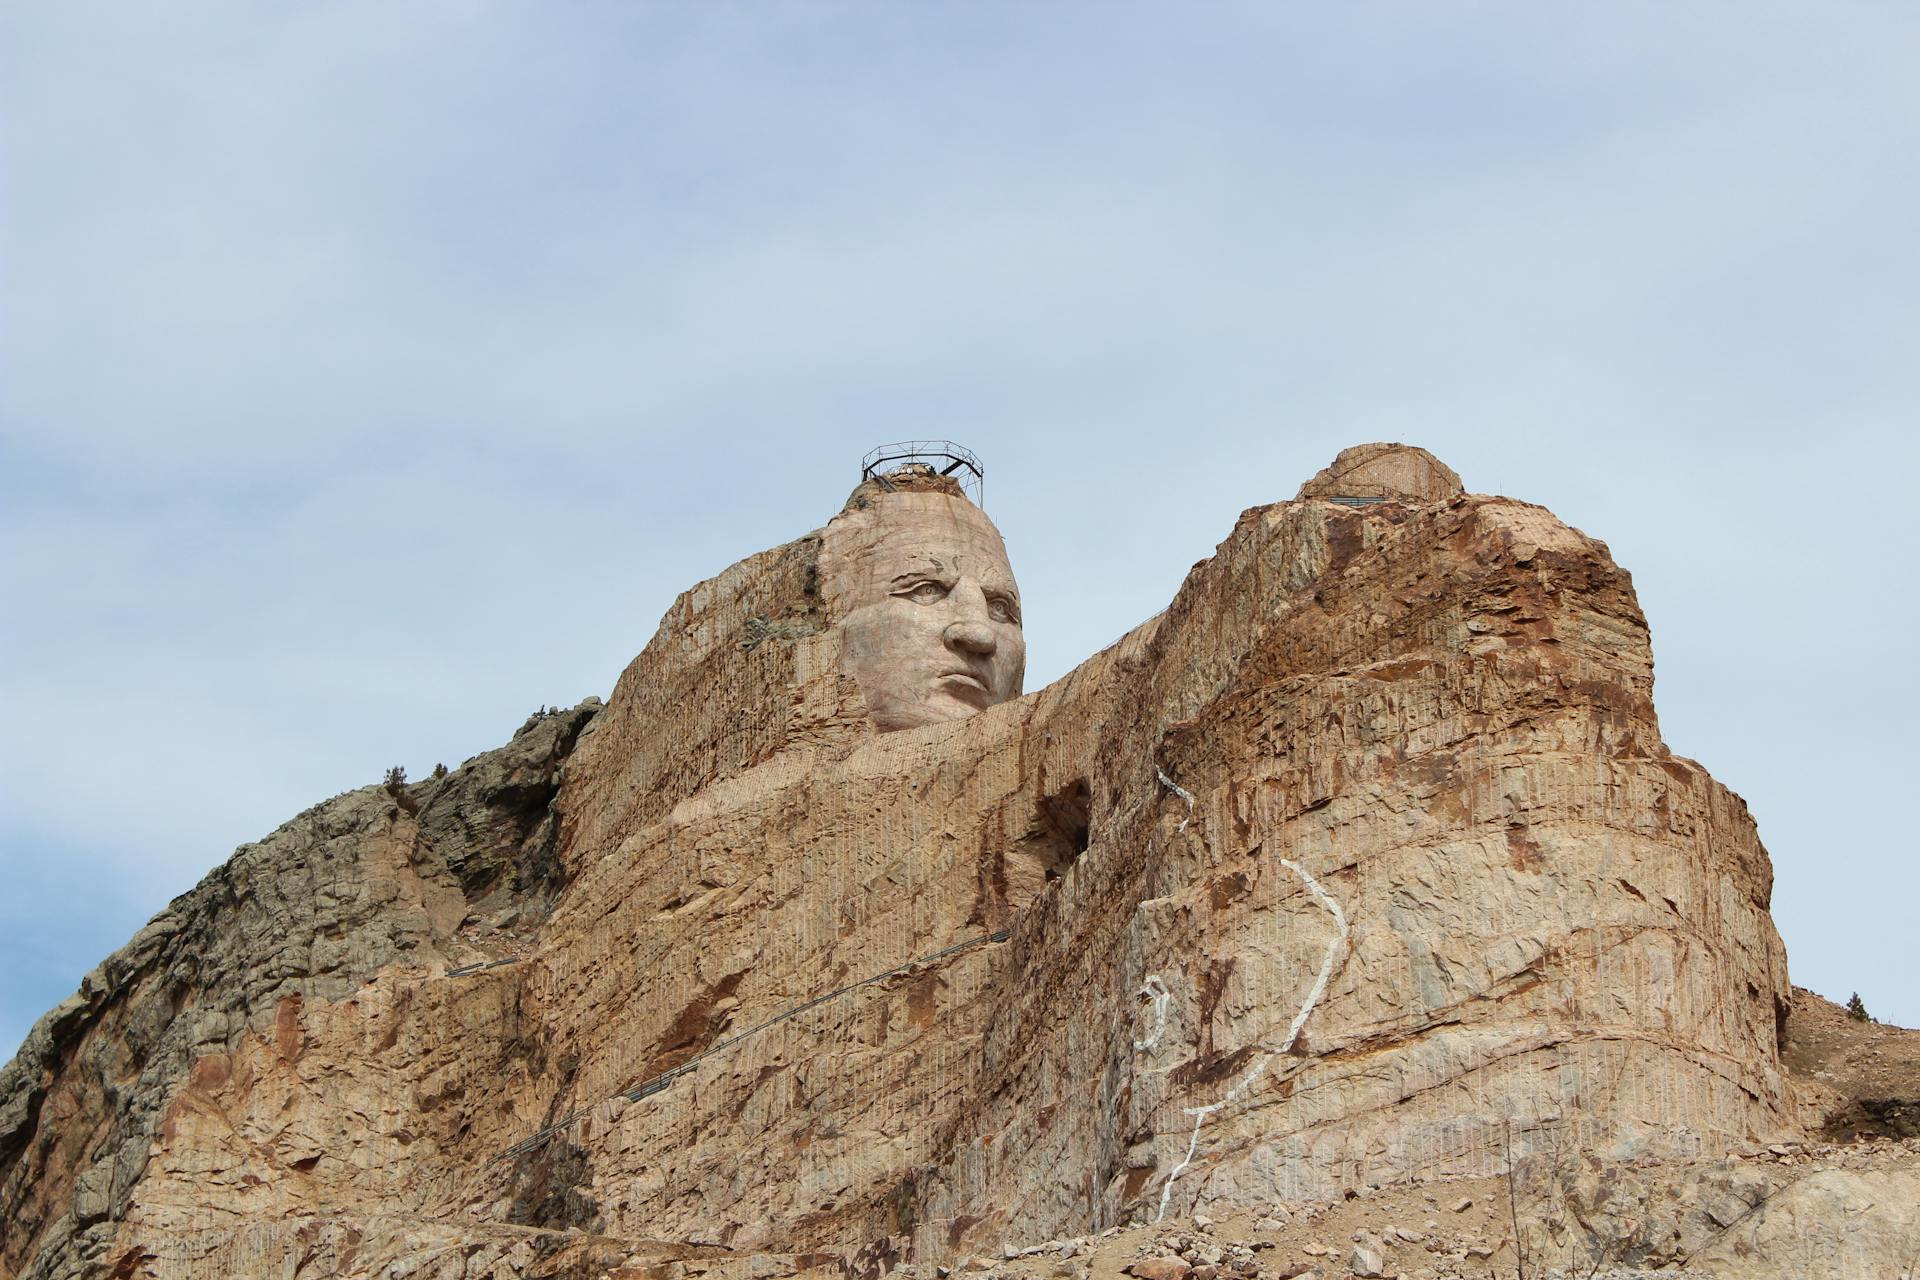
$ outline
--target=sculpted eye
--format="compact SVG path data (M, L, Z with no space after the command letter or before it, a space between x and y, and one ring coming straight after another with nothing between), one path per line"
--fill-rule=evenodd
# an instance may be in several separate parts
M927 580L915 584L902 592L896 593L918 604L933 604L943 599L949 594L949 589L945 584L932 580Z
M989 616L996 622L1017 624L1019 620L1018 609L1010 599L1002 596L995 596L988 599Z

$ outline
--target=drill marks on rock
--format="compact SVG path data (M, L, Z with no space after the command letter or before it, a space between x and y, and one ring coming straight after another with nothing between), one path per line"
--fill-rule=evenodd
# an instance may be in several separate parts
M1004 929L975 937L902 964L784 1010L758 1024L712 1044L682 1062L604 1100L620 1099L631 1104L664 1090L680 1078L695 1071L705 1061L773 1027L818 1006L892 978L986 944L1007 942L1011 930ZM576 1109L493 1157L492 1163L500 1163L536 1152L587 1115L590 1106Z
M1183 1113L1194 1119L1187 1150L1182 1159L1169 1173L1163 1189L1156 1221L1164 1220L1174 1185L1194 1159L1201 1130L1208 1118L1244 1096L1259 1081L1273 1057L1291 1052L1309 1018L1323 997L1335 967L1349 940L1350 930L1344 911L1311 874L1296 862L1282 858L1280 863L1293 872L1319 903L1332 916L1337 932L1329 943L1312 987L1292 1021L1283 1043L1264 1052L1217 1102L1203 1106L1183 1108Z

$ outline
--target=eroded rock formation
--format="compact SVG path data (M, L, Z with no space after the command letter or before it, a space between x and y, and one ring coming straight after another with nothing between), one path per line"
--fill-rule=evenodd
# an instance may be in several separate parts
M40 1025L0 1079L0 1276L369 1275L597 1275L624 1265L766 1276L818 1264L866 1274L1136 1221L1327 1200L1370 1187L1477 1178L1552 1151L1616 1162L1705 1159L1803 1131L1778 1045L1790 987L1769 913L1770 869L1743 802L1660 742L1645 619L1604 546L1523 501L1463 494L1453 473L1417 449L1350 450L1291 501L1248 511L1166 610L1046 689L1017 699L1018 601L990 525L958 497L917 482L864 491L823 531L746 560L681 596L607 702L548 717L441 781L339 796L241 853L166 911ZM892 721L874 691L892 641L861 635L860 609L920 609L952 596L967 615L909 636L911 688L938 692L943 714ZM933 523L966 545L933 549L924 604L874 532ZM981 689L947 687L954 652Z

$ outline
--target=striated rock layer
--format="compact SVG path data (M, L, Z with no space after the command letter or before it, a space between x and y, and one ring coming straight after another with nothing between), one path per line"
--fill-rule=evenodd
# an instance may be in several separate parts
M159 917L41 1023L0 1079L0 1276L323 1275L599 1275L624 1263L767 1275L829 1261L863 1274L1153 1218L1333 1198L1372 1186L1487 1175L1547 1150L1617 1161L1706 1157L1801 1132L1778 1046L1789 991L1784 952L1767 912L1771 873L1744 803L1659 740L1646 621L1604 546L1522 501L1461 494L1451 472L1419 451L1369 448L1321 473L1298 500L1250 510L1162 613L1048 688L961 719L877 735L842 658L833 569L849 516L683 594L608 701L541 719L444 780L336 797L238 855Z

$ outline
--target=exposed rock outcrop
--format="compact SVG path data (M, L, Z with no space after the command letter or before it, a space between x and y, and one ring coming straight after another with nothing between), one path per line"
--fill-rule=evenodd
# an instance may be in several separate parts
M1459 475L1425 450L1398 444L1373 443L1344 449L1329 466L1302 485L1297 497L1345 500L1361 505L1376 501L1426 503L1448 501L1465 493Z
M1705 1161L1805 1135L1806 1113L1781 1068L1787 964L1767 911L1772 875L1744 803L1660 742L1645 620L1605 547L1525 502L1463 494L1450 470L1416 449L1350 450L1292 501L1248 511L1165 611L1045 690L951 721L875 734L820 570L836 526L745 561L683 595L607 703L537 720L511 743L433 784L337 797L237 856L143 931L42 1024L0 1080L0 1276L264 1274L419 1275L772 1275L822 1264L865 1275L1193 1213L1248 1212L1539 1167L1577 1151L1610 1165Z
M109 1247L129 1216L176 1167L187 1175L171 1222L244 1222L261 1181L249 1177L248 1156L265 1153L279 1169L308 1179L336 1136L341 1160L362 1136L337 1095L284 1093L281 1081L232 1074L238 1062L290 1069L310 1052L345 1072L366 1048L359 1040L329 1046L309 1043L313 1010L353 1010L364 984L402 982L519 951L532 935L558 883L558 831L549 809L562 763L598 707L596 703L534 719L510 742L442 778L402 788L366 787L314 806L257 844L245 845L86 977L78 992L39 1020L0 1081L0 1275L87 1276L105 1269ZM230 1116L209 1116L224 1092L247 1089L248 1106ZM280 1128L280 1112L305 1107L313 1122ZM205 1138L207 1149L168 1163L170 1150Z

